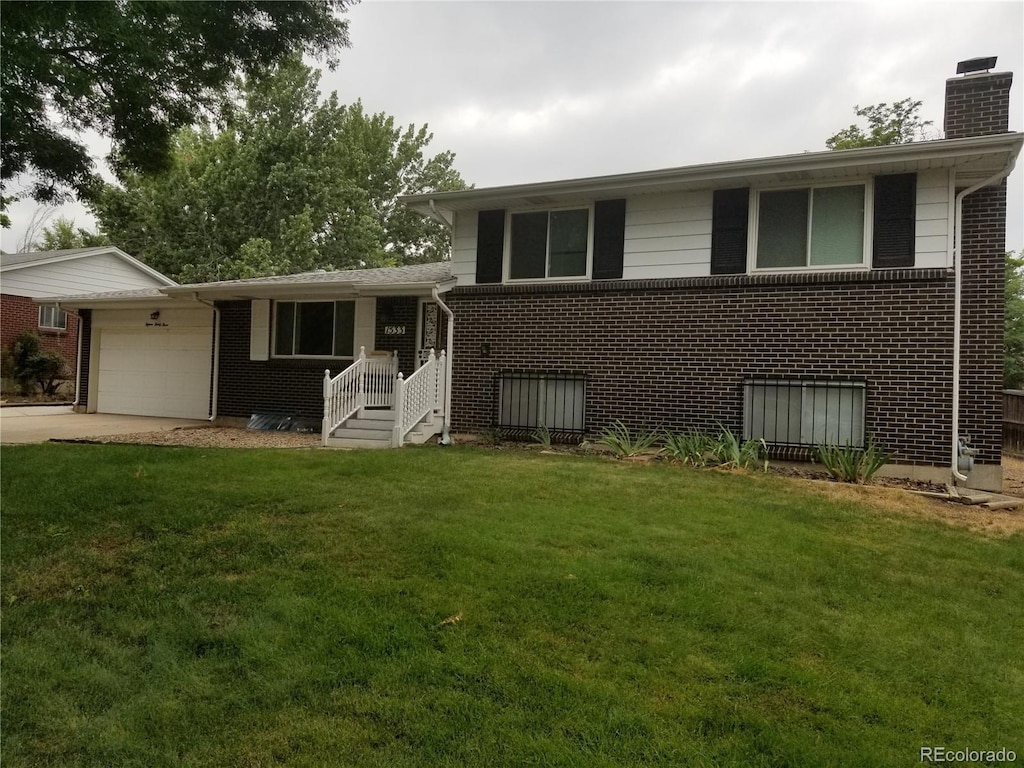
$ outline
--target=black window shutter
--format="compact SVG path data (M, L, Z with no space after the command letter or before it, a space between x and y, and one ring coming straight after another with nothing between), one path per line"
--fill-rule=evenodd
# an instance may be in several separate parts
M626 202L624 199L598 201L595 203L594 244L592 278L596 280L601 279L621 279L623 274L623 262Z
M877 269L907 267L913 267L915 254L916 198L916 174L906 174L879 176L875 178L874 193L873 267Z
M502 282L502 273L504 245L505 210L488 210L478 212L477 255L476 284L497 283Z
M746 272L747 262L747 250L749 189L744 188L714 190L711 253L711 274L741 274Z

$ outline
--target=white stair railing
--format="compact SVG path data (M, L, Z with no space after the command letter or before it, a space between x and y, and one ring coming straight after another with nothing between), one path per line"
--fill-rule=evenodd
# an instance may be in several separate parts
M392 442L392 447L401 447L407 434L411 431L413 427L438 408L439 392L439 382L443 383L443 371L445 363L445 354L443 350L439 359L432 348L427 361L406 380L399 372L395 385L394 395L395 423ZM442 372L440 378L439 368Z
M386 357L366 357L365 347L361 347L359 356L354 363L332 379L329 370L325 370L323 385L324 411L322 426L322 439L324 446L332 432L363 407L372 406L392 406L397 369L397 355Z

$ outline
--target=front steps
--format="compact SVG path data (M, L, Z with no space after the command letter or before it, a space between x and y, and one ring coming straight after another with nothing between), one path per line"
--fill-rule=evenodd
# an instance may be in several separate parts
M333 432L326 442L326 447L383 449L392 447L392 438L396 413L391 409L373 409L363 408ZM442 426L440 417L434 414L428 414L405 438L406 443L422 444L441 431Z

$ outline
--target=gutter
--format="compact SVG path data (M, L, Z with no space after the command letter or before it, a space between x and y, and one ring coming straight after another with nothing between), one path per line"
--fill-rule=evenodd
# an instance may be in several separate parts
M199 298L197 292L193 292L192 298L197 302L205 305L211 308L214 313L214 338L212 372L212 385L210 413L208 420L212 423L217 417L217 408L219 384L219 350L221 334L220 324L221 320L221 313L214 303Z
M75 413L80 405L81 372L82 366L82 350L83 346L81 317L79 313L76 309L62 311L60 301L54 303L58 312L63 311L67 312L77 318L76 368L75 385L75 397L71 407Z
M1008 177L1016 166L1016 154L1010 158L1008 166L987 179L965 189L956 195L955 204L954 255L955 285L954 324L952 412L951 471L954 482L964 482L969 478L959 471L960 439L959 423L960 419L960 367L962 308L962 211L963 202L966 196Z
M446 345L447 355L445 370L445 386L444 417L441 441L441 445L450 445L452 441L450 433L451 417L451 400L452 378L454 331L454 313L441 298L438 286L434 285L431 290L433 299L445 314L447 319ZM430 198L429 205L432 215L451 231L454 226L437 209L433 198Z
M447 319L447 336L446 340L447 350L445 372L444 420L442 430L441 445L451 445L450 427L451 419L451 393L454 333L454 314L441 298L436 285L432 290L432 297L445 314Z

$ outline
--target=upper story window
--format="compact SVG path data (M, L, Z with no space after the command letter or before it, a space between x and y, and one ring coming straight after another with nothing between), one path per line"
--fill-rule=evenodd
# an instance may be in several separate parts
M353 357L355 303L351 301L282 301L275 303L274 336L274 356L279 357L323 357L327 358Z
M40 305L38 313L38 325L40 328L53 330L67 330L67 313L61 310L55 305Z
M510 219L508 253L508 280L587 277L589 271L590 235L590 208L512 213Z
M757 194L755 269L817 269L841 266L861 266L867 263L869 232L867 184L777 190L762 190Z

